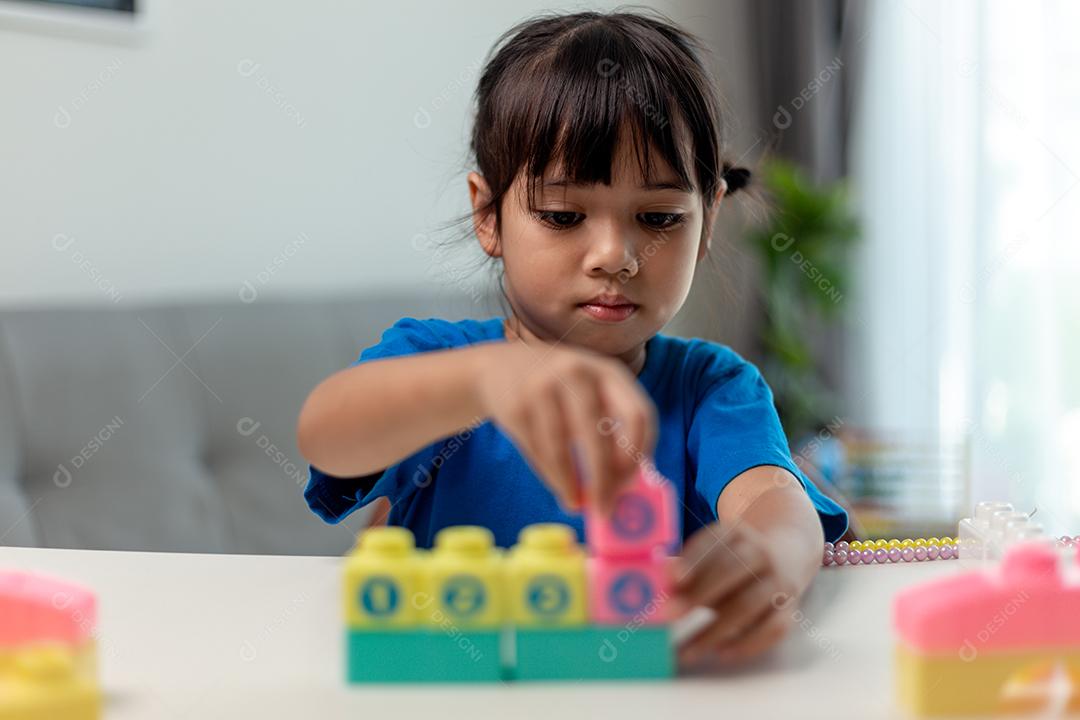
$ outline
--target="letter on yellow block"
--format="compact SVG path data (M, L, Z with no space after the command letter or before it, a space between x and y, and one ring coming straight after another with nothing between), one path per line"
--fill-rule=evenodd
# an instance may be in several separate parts
M497 628L505 622L502 586L502 555L495 547L492 533L485 528L474 526L446 527L436 535L435 544L427 569L426 597L417 604L420 622L433 626L445 626L461 628Z
M587 621L585 582L585 555L572 528L562 524L546 523L533 525L523 529L507 561L506 573L507 599L510 616L514 623L523 627L556 627L585 625Z
M397 527L376 527L364 531L356 547L347 556L345 565L344 602L346 622L351 628L371 630L415 627L421 622L418 607L422 597L422 579L425 555L416 549L413 535L408 529Z

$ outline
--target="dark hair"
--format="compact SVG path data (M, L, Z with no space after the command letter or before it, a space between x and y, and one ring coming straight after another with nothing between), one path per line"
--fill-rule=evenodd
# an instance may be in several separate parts
M643 177L650 178L649 150L652 145L677 174L682 185L701 191L704 203L710 206L723 181L729 194L747 185L750 171L725 162L719 104L712 81L700 57L705 52L699 40L659 14L619 11L544 15L524 21L503 34L489 53L476 92L476 116L470 145L478 169L491 190L490 203L482 210L495 212L496 228L501 224L501 201L522 169L527 173L529 203L535 199L535 183L553 161L561 163L570 182L611 183L612 160L622 131L631 133Z

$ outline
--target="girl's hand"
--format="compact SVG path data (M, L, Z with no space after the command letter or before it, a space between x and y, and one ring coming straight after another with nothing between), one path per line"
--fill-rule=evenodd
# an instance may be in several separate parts
M690 665L711 651L722 664L738 663L763 653L781 640L791 626L793 601L797 599L797 582L784 576L782 566L775 557L776 549L768 546L760 532L744 523L722 528L718 522L700 529L685 545L683 555L673 563L674 612L679 616L698 604L715 610L715 618L686 642L680 650L680 661Z
M651 456L655 443L657 421L655 406L629 369L619 360L574 347L500 342L479 371L478 390L485 413L510 437L540 477L568 510L580 510L583 500L578 468L584 473L588 501L607 512L616 491L635 474L639 462Z

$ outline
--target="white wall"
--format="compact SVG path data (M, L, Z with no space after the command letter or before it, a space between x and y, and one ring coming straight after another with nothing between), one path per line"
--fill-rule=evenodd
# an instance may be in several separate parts
M501 31L547 5L526 0L457 2L338 2L270 3L257 0L153 0L151 26L133 42L32 31L0 19L0 306L236 297L247 281L262 295L430 286L431 255L411 241L467 209L464 178L471 99L483 57ZM695 2L658 5L706 37L723 12Z

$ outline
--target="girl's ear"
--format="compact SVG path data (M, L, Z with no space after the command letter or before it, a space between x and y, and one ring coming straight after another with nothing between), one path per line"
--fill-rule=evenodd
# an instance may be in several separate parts
M713 203L705 209L703 220L702 234L697 256L698 262L702 259L710 248L713 229L717 211L726 192L727 188L726 181L721 181L721 186L716 195Z
M502 253L499 243L495 223L496 218L494 209L489 206L491 198L490 189L485 179L476 172L470 172L467 177L471 204L473 209L473 224L476 235L485 253L492 257L500 257Z

